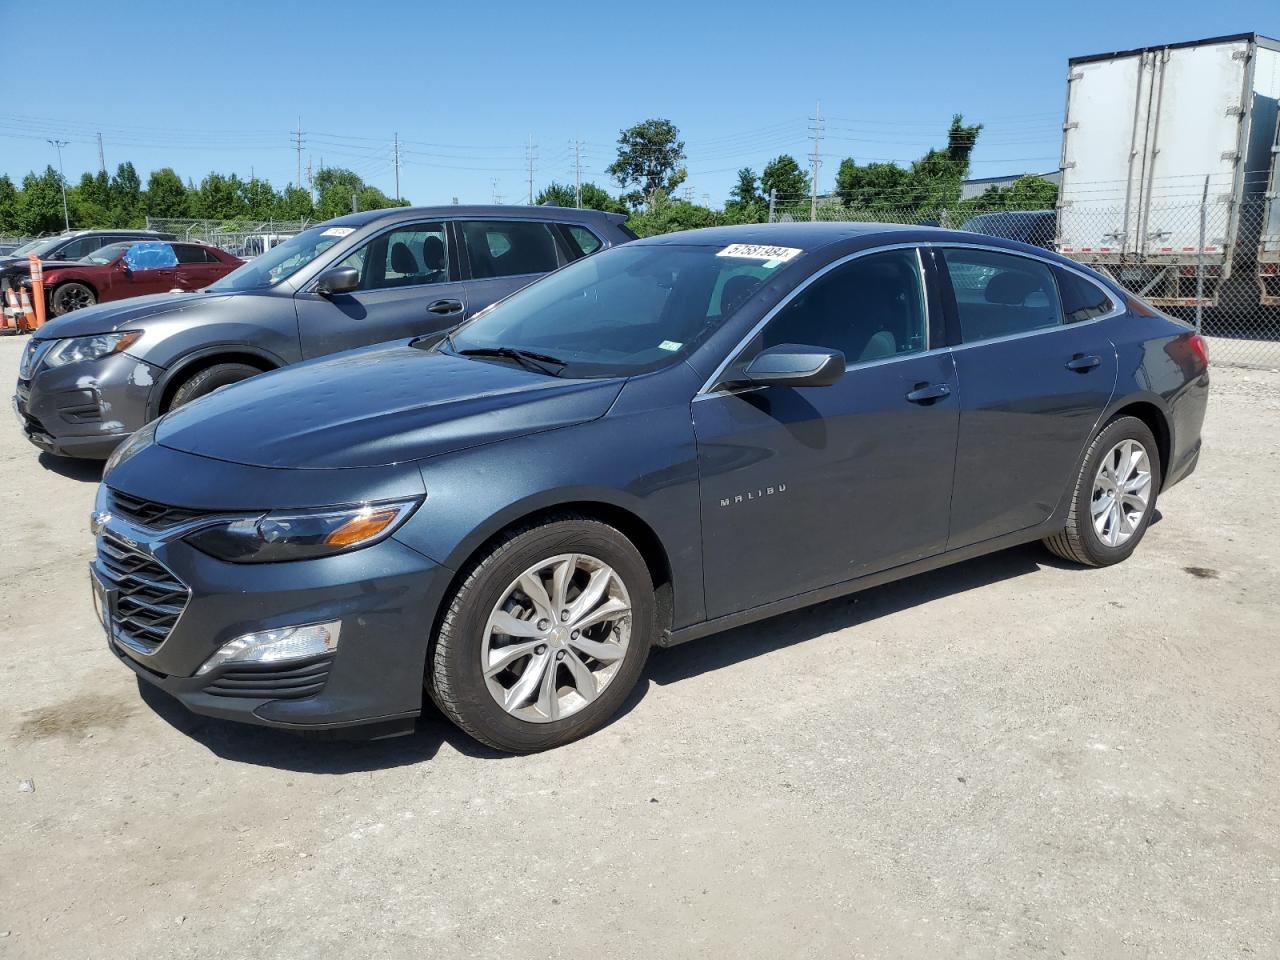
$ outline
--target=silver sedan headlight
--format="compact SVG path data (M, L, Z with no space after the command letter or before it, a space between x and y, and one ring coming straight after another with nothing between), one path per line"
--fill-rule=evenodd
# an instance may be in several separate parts
M46 354L43 362L44 366L52 368L71 363L99 359L114 353L123 352L143 335L143 331L133 330L121 332L58 340Z

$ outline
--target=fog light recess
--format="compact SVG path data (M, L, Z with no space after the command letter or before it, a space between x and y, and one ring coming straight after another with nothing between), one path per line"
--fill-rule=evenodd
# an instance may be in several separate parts
M316 624L284 627L246 634L226 643L199 668L196 675L203 675L225 664L271 663L305 659L333 652L338 647L341 621L332 621Z

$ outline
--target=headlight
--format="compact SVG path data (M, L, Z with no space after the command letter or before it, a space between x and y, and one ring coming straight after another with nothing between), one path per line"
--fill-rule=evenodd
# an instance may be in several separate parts
M102 475L104 479L116 468L148 447L154 444L156 431L160 421L156 419L135 432L114 450L105 463Z
M141 329L117 333L105 334L60 340L48 352L44 360L45 366L52 368L70 363L98 359L111 354L122 352L144 335Z
M237 519L200 529L185 538L188 543L217 558L238 563L287 561L327 556L372 545L387 537L406 520L420 502L420 497L409 500L376 503L322 511L292 512L275 512L256 517Z

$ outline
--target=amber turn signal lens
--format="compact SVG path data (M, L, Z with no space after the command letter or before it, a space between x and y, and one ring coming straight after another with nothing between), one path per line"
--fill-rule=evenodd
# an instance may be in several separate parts
M386 508L372 511L355 517L338 527L325 537L324 543L329 546L344 547L355 545L376 537L397 519L401 511L396 508Z

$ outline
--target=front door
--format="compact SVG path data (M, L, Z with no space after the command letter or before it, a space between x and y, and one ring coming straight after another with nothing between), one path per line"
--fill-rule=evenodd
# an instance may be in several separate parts
M1047 520L1075 480L1079 457L1114 391L1119 369L1115 350L1101 323L1091 322L1104 308L1064 311L1055 268L1037 258L973 248L943 249L944 275L949 278L962 343L954 351L961 389L960 424L949 550L1032 527ZM1096 293L1106 305L1106 295L1097 287Z
M295 297L303 357L310 358L370 344L433 333L456 326L466 315L467 298L465 286L458 277L452 230L446 221L431 221L398 226L371 239L339 264L356 268L360 274L360 285L352 292L325 296L305 290Z
M700 395L692 404L699 453L706 601L709 616L722 616L939 553L946 541L958 422L955 369L949 349L931 349L941 330L931 331L920 257L914 248L859 255L821 276L787 303L729 368L734 370L766 347L788 342L843 350L849 367L842 379L832 386L805 388L771 387Z

